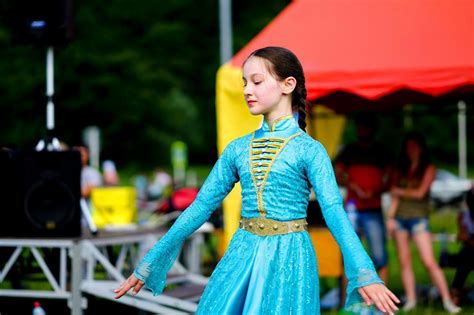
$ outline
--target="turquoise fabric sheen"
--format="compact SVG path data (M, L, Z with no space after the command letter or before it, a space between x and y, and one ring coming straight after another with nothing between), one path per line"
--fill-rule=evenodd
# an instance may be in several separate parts
M227 251L213 273L199 304L197 314L319 314L319 281L315 254L308 232L301 232L264 237L239 229L234 235ZM345 272L349 281L346 306L359 305L362 300L356 289L361 286L381 281L353 229L342 206L342 200L335 180L331 162L323 146L300 129L296 120L291 117L277 122L274 132L265 122L254 134L254 139L269 138L287 139L295 134L299 134L288 142L277 157L270 170L263 192L263 205L268 218L284 221L305 218L311 186L314 188L326 222L341 249L343 255ZM236 182L240 181L242 188L242 216L248 218L259 216L256 192L250 167L250 153L252 134L234 140L229 144L213 168L192 205L185 210L168 232L149 252L137 267L134 273L155 294L161 293L165 285L166 274L174 261L184 240L209 218L210 214L217 208Z

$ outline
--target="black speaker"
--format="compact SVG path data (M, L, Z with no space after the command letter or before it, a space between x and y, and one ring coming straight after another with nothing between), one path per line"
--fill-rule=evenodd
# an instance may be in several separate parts
M5 18L12 31L12 42L15 44L34 44L44 46L53 46L64 45L71 41L74 35L74 9L72 0L17 0L8 2L6 10L7 15Z
M0 167L2 178L0 185L0 236L5 237L76 237L81 235L80 182L81 166L80 153L75 151L59 152L42 152L6 151L0 153Z

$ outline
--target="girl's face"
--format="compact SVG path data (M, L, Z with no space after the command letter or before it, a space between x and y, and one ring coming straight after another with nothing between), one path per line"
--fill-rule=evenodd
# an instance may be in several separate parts
M406 153L411 160L414 160L420 157L421 153L421 146L414 140L408 140L406 144Z
M265 59L253 56L246 61L243 67L244 96L252 115L267 114L286 105L282 102L284 94L284 85L282 81L276 79L268 70Z

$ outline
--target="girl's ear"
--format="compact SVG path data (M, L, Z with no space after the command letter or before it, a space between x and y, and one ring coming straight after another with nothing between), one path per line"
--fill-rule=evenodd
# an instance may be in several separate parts
M281 85L283 94L291 94L295 88L297 83L296 79L294 77L290 76L291 77L288 77L281 82Z

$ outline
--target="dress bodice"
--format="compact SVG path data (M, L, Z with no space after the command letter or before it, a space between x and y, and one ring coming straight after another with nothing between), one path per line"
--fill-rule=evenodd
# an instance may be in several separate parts
M283 221L305 218L312 184L309 175L315 176L323 163L330 168L331 164L323 147L299 128L297 121L290 115L278 119L271 125L264 121L261 128L251 134L235 140L230 146L234 150L232 161L237 171L242 189L242 217L250 218L260 216ZM342 202L335 182L330 186L325 186L332 192L324 195L332 197L326 202L335 203ZM329 178L325 180L333 180L332 172L327 172ZM320 160L320 165L312 163L316 160ZM324 178L319 177L318 182L323 182Z

